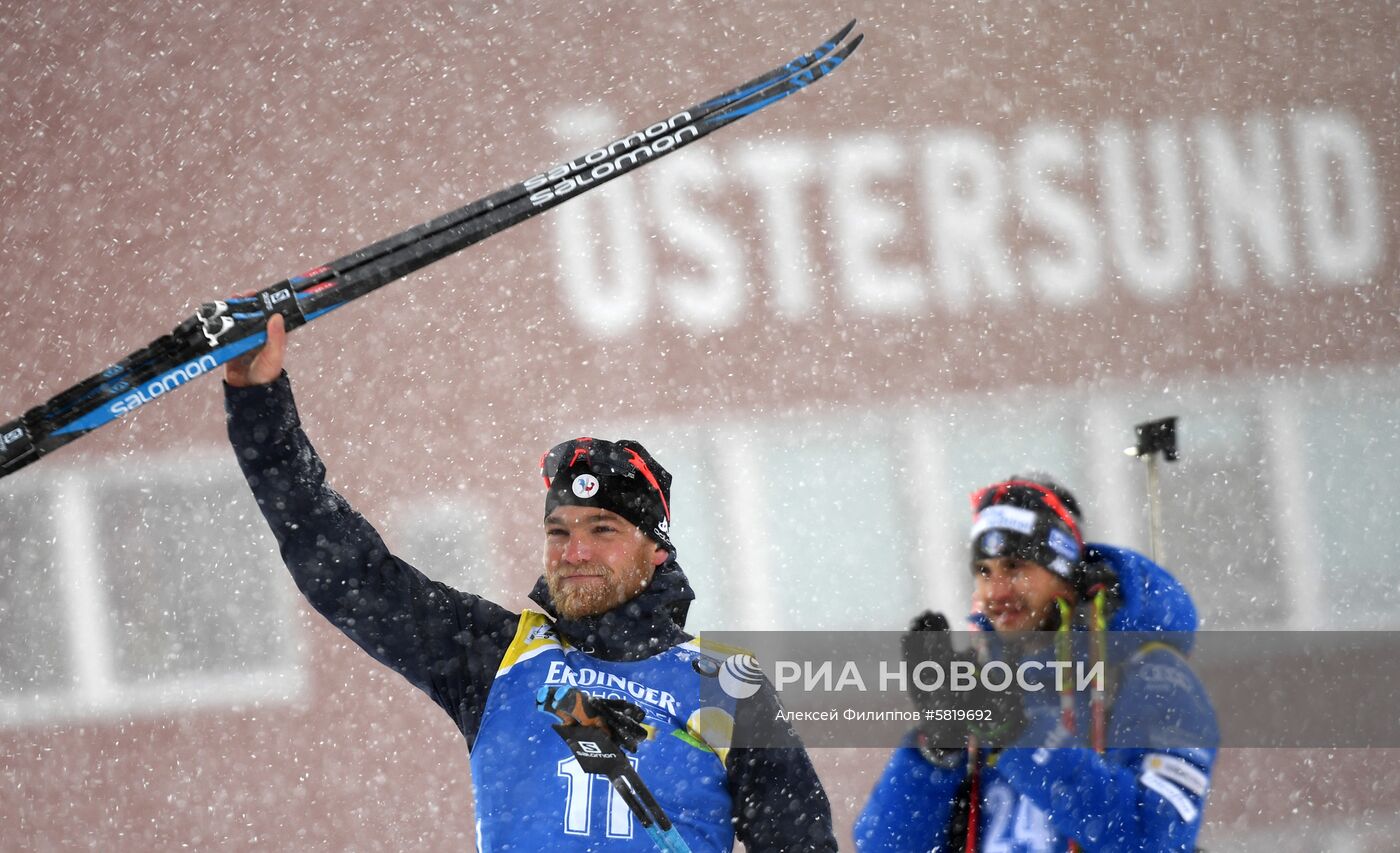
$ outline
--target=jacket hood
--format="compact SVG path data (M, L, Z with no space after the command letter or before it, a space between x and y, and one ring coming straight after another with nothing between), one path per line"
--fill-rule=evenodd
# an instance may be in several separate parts
M543 575L538 579L529 597L554 620L556 630L572 645L589 654L608 660L641 660L693 638L683 630L690 604L696 596L674 555L657 568L648 586L633 598L602 614L574 619L559 616Z
M1198 626L1197 610L1189 594L1178 580L1146 556L1129 549L1089 542L1086 552L1086 562L1106 564L1118 579L1122 603L1109 619L1109 631L1145 633L1166 632L1162 640L1176 647L1183 653L1188 653L1194 644L1194 634Z

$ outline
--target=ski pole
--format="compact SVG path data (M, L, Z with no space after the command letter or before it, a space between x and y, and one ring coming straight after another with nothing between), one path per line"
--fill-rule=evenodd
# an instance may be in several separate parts
M624 749L634 751L647 734L641 722L645 715L640 708L624 700L597 699L574 687L546 686L539 689L536 699L537 709L560 720L552 726L568 746L584 772L605 777L646 831L658 849L667 853L691 853L690 849L625 754Z
M1177 417L1173 416L1135 425L1137 444L1125 450L1126 454L1143 459L1147 466L1147 493L1149 512L1150 557L1160 565L1162 559L1161 546L1162 530L1161 503L1158 460L1159 456L1170 463L1178 460L1177 434L1176 429Z

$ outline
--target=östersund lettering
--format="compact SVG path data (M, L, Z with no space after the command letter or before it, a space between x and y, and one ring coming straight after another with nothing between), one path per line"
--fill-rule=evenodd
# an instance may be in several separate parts
M688 154L688 162L640 175L627 192L582 197L553 219L565 308L581 334L598 339L624 337L660 313L704 334L723 333L772 309L784 323L802 325L829 311L843 323L857 314L944 322L968 312L1035 305L1038 310L1105 310L1119 298L1167 305L1209 290L1246 296L1252 288L1284 298L1319 287L1382 288L1394 260L1381 141L1366 121L1340 104L1325 104L1228 121L1212 113L1075 125L1031 124L999 138L973 126L940 127L917 135L883 132L833 136L828 142L781 137L758 145L717 144ZM644 221L689 260L679 265L621 226ZM737 194L754 197L752 213L723 212L717 200ZM829 301L808 271L830 258ZM819 244L808 225L817 214L831 221ZM741 235L753 231L765 241L762 252L750 252ZM754 281L765 281L766 298L755 295ZM564 177L531 188L545 191ZM593 123L608 119L589 110Z
M114 415L122 415L156 398L217 367L219 362L213 355L205 355L198 359L175 368L150 381L143 387L110 404L108 408Z

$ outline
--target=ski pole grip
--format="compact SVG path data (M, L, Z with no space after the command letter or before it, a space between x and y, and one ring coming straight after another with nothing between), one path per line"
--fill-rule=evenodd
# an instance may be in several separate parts
M0 470L8 471L13 468L17 468L29 461L28 457L36 452L32 434L22 418L0 426Z

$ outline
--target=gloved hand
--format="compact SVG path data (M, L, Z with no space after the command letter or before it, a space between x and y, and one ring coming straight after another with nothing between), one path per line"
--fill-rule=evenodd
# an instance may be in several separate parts
M914 619L902 640L902 650L909 678L909 689L915 706L923 718L919 725L921 750L934 763L944 763L952 758L947 753L966 740L969 735L977 737L981 746L996 747L1008 745L1026 728L1026 718L1021 690L1014 682L1004 690L996 691L987 688L979 676L972 690L954 691L945 683L941 689L932 691L921 690L913 678L913 669L919 663L930 660L937 661L946 668L954 661L976 661L970 654L959 654L953 649L948 620L943 614L926 611ZM994 644L995 654L1000 657L1001 644Z
M562 686L540 687L537 696L537 710L559 717L561 726L577 725L604 729L622 749L635 752L640 743L648 737L647 729L642 725L645 715L643 709L632 703L622 699L594 697L577 688Z
M932 691L920 689L913 676L915 667L926 661L934 661L945 667L954 657L948 619L941 613L926 611L915 617L900 642L911 699L921 718L917 726L916 742L922 755L933 764L950 768L960 761L967 735L966 723L955 718L960 703L958 695L945 688Z
M901 650L906 667L908 690L916 708L922 712L951 709L956 706L956 700L949 690L926 691L920 688L913 677L915 666L928 661L934 661L943 666L954 657L948 619L941 613L925 611L914 618L901 640Z

